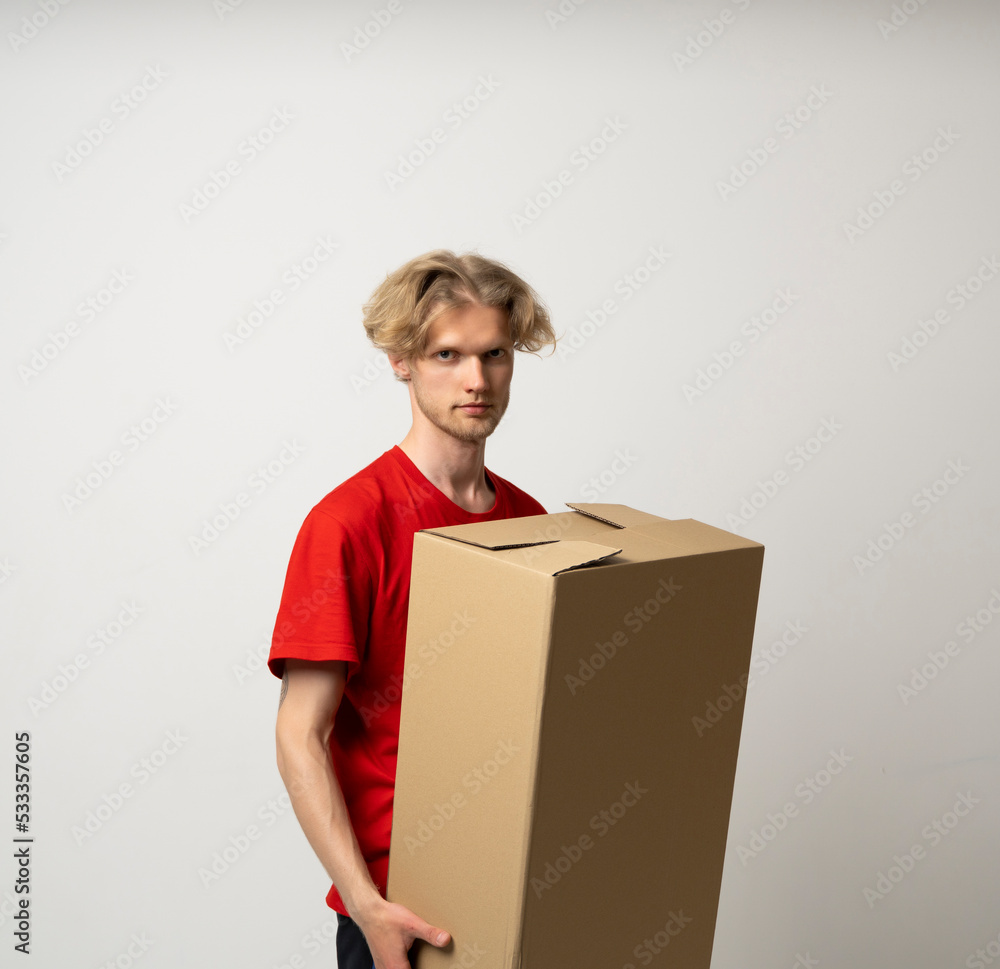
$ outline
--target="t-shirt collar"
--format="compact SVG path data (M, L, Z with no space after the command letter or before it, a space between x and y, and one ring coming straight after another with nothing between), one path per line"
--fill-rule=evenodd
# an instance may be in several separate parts
M495 498L494 505L486 512L481 513L471 512L454 502L426 477L402 448L395 444L388 453L392 455L407 474L421 485L422 491L431 488L438 498L443 508L447 508L453 516L458 516L470 521L476 519L502 516L504 504L501 491L494 477L484 465L484 471L488 481L493 489Z

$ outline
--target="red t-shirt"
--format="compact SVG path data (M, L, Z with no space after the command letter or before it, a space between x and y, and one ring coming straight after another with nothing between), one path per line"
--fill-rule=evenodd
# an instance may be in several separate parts
M348 661L348 680L330 739L331 755L358 842L374 882L384 896L387 878L413 538L419 529L479 521L547 514L543 506L520 489L485 469L497 497L492 510L473 514L451 501L425 477L401 448L395 446L325 496L308 514L297 536L289 562L268 659L269 670L279 678L283 673L283 658ZM326 903L341 914L349 915L336 888L331 886Z

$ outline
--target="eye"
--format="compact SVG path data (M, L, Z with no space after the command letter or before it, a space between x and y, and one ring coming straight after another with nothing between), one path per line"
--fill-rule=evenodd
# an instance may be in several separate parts
M506 350L503 348L494 348L487 353L494 356L491 357L494 359L498 359L501 357L506 355Z
M435 352L435 357L440 359L442 354L449 354L454 352L450 350L443 350L436 353Z

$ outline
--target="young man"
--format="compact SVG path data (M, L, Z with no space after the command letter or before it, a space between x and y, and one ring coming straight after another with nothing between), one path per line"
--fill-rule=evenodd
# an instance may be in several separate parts
M364 308L364 325L372 343L386 352L397 380L408 383L413 422L405 439L333 490L309 512L293 546L268 661L272 672L283 679L276 730L278 767L303 830L333 883L326 901L338 914L337 952L341 969L406 969L414 940L444 947L450 940L448 933L384 897L387 877L413 536L421 528L546 513L536 500L484 467L485 443L507 409L515 349L533 352L555 342L547 311L531 288L503 265L476 255L437 250L416 258L388 276Z

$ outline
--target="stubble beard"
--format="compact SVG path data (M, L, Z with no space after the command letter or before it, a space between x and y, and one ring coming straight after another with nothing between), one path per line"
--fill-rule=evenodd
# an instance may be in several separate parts
M458 408L446 403L436 405L424 391L420 380L411 374L411 378L415 399L422 414L433 424L445 433L459 440L474 443L479 443L491 435L498 425L508 407L510 390L508 386L502 398L489 401L492 405L482 416L471 418L459 412Z

